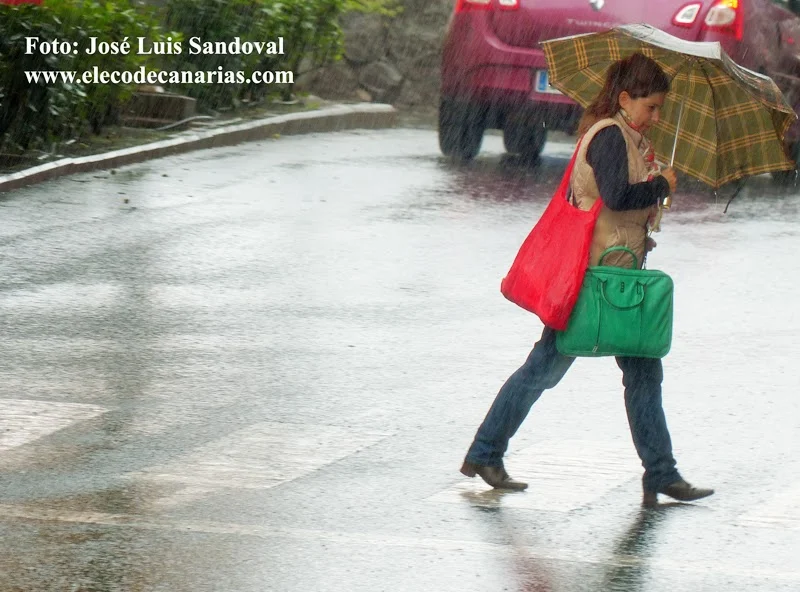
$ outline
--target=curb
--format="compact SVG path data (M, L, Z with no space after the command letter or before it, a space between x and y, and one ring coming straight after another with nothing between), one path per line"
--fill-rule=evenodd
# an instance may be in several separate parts
M0 193L68 175L117 167L197 150L235 145L244 142L268 139L277 135L293 135L365 128L370 129L393 127L397 122L397 111L390 105L369 103L352 105L337 105L307 112L282 115L205 131L188 133L180 137L146 144L120 150L77 158L65 158L5 176L0 176Z

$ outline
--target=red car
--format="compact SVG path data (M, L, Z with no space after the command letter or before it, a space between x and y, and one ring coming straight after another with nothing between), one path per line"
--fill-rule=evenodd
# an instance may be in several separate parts
M741 65L772 77L785 93L790 103L800 108L800 0L457 0L447 31L443 52L439 130L440 148L444 154L467 160L477 156L485 129L502 129L506 150L534 158L542 151L549 129L574 133L581 111L578 105L548 85L545 55L538 45L541 40L608 29L619 24L647 23L680 38L695 41L719 41L727 53ZM787 148L797 161L800 126L795 126L787 136Z

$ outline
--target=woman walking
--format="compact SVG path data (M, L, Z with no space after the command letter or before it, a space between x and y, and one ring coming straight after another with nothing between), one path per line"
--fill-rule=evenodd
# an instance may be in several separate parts
M592 105L587 108L579 127L580 142L570 184L574 205L586 211L602 196L602 204L593 235L589 256L589 265L597 265L602 253L610 247L623 246L633 250L639 262L656 245L647 235L658 211L658 203L675 191L677 181L673 169L660 170L646 135L649 127L658 122L661 108L670 85L669 79L654 61L639 53L616 63L609 69L604 87ZM575 359L559 354L556 348L556 331L547 326L525 362L503 385L468 450L461 472L470 477L478 475L495 488L523 490L528 484L512 479L505 470L503 460L509 442L542 392L557 385ZM656 504L658 492L682 501L693 501L713 494L714 490L695 487L686 482L677 470L662 404L662 364L660 359L619 357L615 360L622 371L626 410L633 441L643 466L643 504ZM630 256L616 251L604 258L604 265L630 266Z

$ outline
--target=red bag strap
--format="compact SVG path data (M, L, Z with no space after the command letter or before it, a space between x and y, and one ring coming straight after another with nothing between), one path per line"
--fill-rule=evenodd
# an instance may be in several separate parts
M557 192L557 195L563 195L566 200L572 173L582 141L582 137L578 141L576 148L570 161L566 169L560 185Z
M578 141L576 148L570 161L566 169L560 185L557 191L554 195L554 199L566 199L569 191L569 184L571 179L571 175L574 168L583 138L581 137ZM597 212L602 204L602 199L598 198L595 202L590 210L592 212ZM578 206L574 201L574 194L573 196L573 205Z

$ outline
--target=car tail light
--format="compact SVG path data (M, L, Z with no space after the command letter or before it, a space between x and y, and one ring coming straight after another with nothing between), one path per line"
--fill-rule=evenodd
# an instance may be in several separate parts
M676 13L673 19L673 24L677 26L690 27L695 23L702 7L702 3L692 3L684 6Z
M489 9L492 0L457 0L455 11L460 12L467 10L472 10Z
M515 10L519 8L520 0L457 0L455 8L456 13L469 10L489 10L493 9L508 10Z
M704 21L704 25L707 30L717 31L735 36L740 41L743 37L743 21L740 0L718 0L710 9L707 14Z

